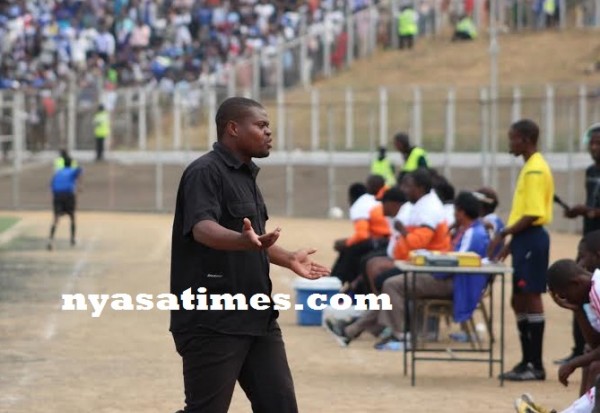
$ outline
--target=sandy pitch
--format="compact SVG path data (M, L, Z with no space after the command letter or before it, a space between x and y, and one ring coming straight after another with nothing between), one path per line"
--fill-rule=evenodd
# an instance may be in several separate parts
M60 294L68 292L95 293L160 293L169 291L170 232L172 217L167 215L103 214L87 213L79 215L79 245L72 251L67 245L67 222L59 226L57 250L51 253L44 250L50 213L18 213L24 218L20 225L24 239L18 251L5 246L0 252L0 262L12 269L14 275L0 274L0 353L0 412L13 413L51 412L72 413L152 412L171 413L183 406L181 364L168 331L168 312L155 310L147 312L119 312L106 309L100 318L91 318L91 312L60 312ZM364 336L344 350L321 327L297 327L294 311L283 312L280 321L295 382L301 412L464 412L468 411L513 412L512 401L523 392L532 392L541 403L564 409L576 396L580 374L575 374L568 389L559 384L552 360L567 355L572 344L569 313L560 309L546 296L547 323L544 356L548 377L547 382L530 384L508 383L501 389L497 380L487 378L487 365L467 363L419 363L416 388L402 374L402 354L394 352L379 352L372 349L373 338ZM335 259L331 246L334 239L345 235L352 229L346 221L286 219L274 217L269 223L284 228L279 243L286 248L318 247L318 260L329 265ZM552 260L575 255L577 237L555 233L552 237ZM509 367L518 361L520 352L512 312L507 310L506 362ZM275 291L293 294L291 273L274 267L272 274ZM241 388L236 388L230 412L249 412L250 407ZM19 266L35 265L42 270L32 274L22 272Z

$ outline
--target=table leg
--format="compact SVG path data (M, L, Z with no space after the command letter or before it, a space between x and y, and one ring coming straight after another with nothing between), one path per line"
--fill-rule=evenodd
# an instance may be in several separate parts
M411 350L410 348L411 356L411 384L414 388L415 384L416 366L415 354L417 341L418 328L417 327L417 310L416 287L416 272L412 271L411 273L412 279L412 294L409 301L409 297L405 296L405 300L412 302L412 311L410 331L411 333ZM404 351L406 354L406 347Z
M404 376L408 375L407 374L408 361L407 358L408 357L406 349L407 347L408 341L407 339L408 327L406 322L405 321L403 330L404 334L403 339L404 353L403 351ZM407 283L408 278L407 277L408 273L404 272L403 274L404 278L404 297L405 297L409 296L407 294L408 290ZM405 312L407 307L406 302L403 304L405 307Z
M501 275L501 305L500 312L501 310L500 319L500 367L501 375L504 371L504 344L505 336L504 332L505 328L504 329L505 321L505 275L503 272ZM500 385L503 386L504 382L503 376L501 376Z

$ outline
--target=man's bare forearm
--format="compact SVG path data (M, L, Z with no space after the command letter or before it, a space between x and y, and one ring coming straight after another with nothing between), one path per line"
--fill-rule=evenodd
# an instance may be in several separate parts
M233 231L226 228L214 221L208 220L203 220L194 225L193 230L193 237L195 241L214 249L219 250L233 251L240 250L250 250L256 248L239 232Z
M267 250L269 257L271 263L285 268L289 268L292 256L291 252L277 245L273 245Z

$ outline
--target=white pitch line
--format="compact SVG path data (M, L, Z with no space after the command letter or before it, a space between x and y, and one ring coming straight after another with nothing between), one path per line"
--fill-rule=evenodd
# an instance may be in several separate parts
M87 264L88 258L96 243L98 237L95 233L90 242L86 244L86 248L83 252L83 256L76 262L66 282L63 287L63 293L68 293L72 291L78 278ZM47 322L42 337L45 342L51 340L54 336L56 332L57 322L57 311L51 313ZM0 399L0 408L5 407L7 408L15 405L24 398L20 393L3 395ZM29 364L26 364L22 374L17 383L17 389L21 390L28 385L33 376Z

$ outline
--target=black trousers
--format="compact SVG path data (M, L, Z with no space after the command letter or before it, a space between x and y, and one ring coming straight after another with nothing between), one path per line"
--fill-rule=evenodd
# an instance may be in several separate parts
M337 259L332 268L331 275L337 277L343 282L352 282L364 269L360 264L363 257L372 252L378 250L386 251L388 240L384 239L378 240L370 239L359 242L346 248L340 252Z
M287 359L281 332L275 321L266 336L227 335L204 329L199 329L190 333L173 333L176 348L183 360L183 370L185 393L185 412L201 413L227 413L237 380L251 403L253 413L298 413L293 382Z
M96 137L96 160L98 161L103 159L104 148L104 144L105 138L100 138Z
M406 48L411 49L413 48L414 42L414 35L399 35L399 48L402 49Z

